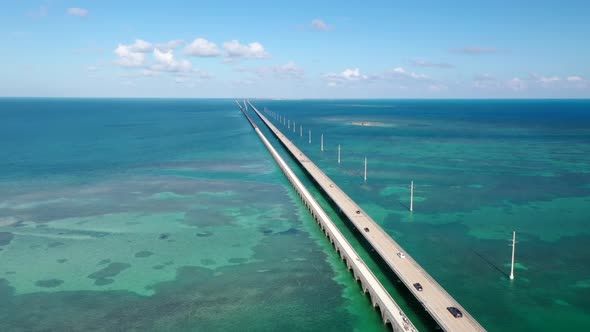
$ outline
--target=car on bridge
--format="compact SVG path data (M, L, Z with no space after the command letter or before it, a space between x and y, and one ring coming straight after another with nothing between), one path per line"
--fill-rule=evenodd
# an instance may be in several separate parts
M447 310L456 318L460 318L462 317L462 313L458 308L454 307L447 307Z
M418 291L422 291L423 289L423 288L420 283L414 283L413 285Z
M398 252L397 255L399 258L405 258L405 254L401 252Z

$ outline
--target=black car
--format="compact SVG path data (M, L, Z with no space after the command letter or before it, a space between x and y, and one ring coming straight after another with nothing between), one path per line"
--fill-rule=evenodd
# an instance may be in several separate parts
M420 283L416 283L412 285L419 291L422 291L423 289Z
M365 232L369 232L369 228L365 227L364 230Z
M455 307L447 307L447 309L455 318L459 318L462 317L462 312L458 309Z

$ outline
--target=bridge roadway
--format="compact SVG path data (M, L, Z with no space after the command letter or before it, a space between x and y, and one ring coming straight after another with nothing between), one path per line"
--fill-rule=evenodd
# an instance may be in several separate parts
M349 270L353 272L355 279L361 283L362 288L365 293L369 293L373 307L378 307L384 323L390 324L394 331L405 332L417 332L416 328L409 320L398 305L347 240L320 205L302 183L295 174L278 153L250 117L245 111L241 104L236 101L236 103L248 120L294 188L299 195L337 251L345 262Z
M450 295L394 240L359 206L304 154L263 115L248 100L248 103L257 114L293 156L330 198L340 209L379 255L407 287L444 331L484 331L486 330ZM446 307L455 307L462 311L463 317L457 319L448 311ZM419 282L424 289L420 292L412 285ZM405 253L405 258L400 258L397 253ZM444 254L442 249L436 254ZM365 227L370 231L364 231Z

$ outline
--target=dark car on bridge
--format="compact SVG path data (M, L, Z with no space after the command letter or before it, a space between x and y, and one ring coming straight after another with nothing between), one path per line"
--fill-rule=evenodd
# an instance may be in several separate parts
M447 307L447 309L455 318L459 318L462 317L462 313L458 308L454 307Z
M418 291L422 291L423 289L423 288L420 283L414 283L413 285Z

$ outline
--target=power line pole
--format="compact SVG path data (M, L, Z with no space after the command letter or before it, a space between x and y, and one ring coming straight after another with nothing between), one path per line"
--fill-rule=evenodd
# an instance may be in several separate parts
M412 213L413 209L413 205L414 193L414 189L413 180L411 181L410 190L410 210Z
M512 256L511 265L510 280L513 280L514 278L514 271L515 253L515 243L516 245L515 236L515 231L513 231L512 248Z

